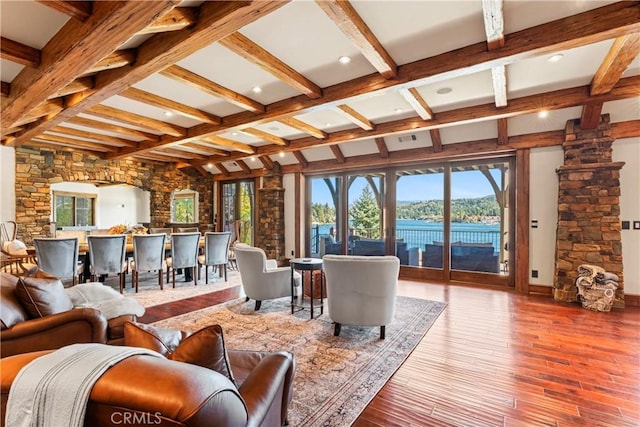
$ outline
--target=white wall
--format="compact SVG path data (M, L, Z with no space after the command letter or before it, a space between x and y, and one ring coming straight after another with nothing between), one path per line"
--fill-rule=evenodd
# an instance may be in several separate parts
M531 149L530 220L538 220L538 229L530 229L530 270L538 270L539 278L530 278L530 284L553 286L553 278L555 247L555 237L557 222L557 206L558 180L556 169L563 164L563 151L561 147ZM620 183L621 187L620 207L621 211L620 219L632 222L640 220L640 138L618 139L613 144L613 160L626 162L621 171ZM621 232L623 249L623 264L625 293L636 295L640 295L640 230L624 230Z
M562 147L556 146L531 150L530 163L530 220L538 220L538 229L529 228L530 247L529 254L530 270L538 270L538 278L532 278L529 270L529 283L534 284L552 286L553 282L557 220L558 177L555 169L562 165L564 156Z
M1 178L0 185L0 222L15 220L15 149L11 147L0 146L0 174Z
M640 138L632 138L616 140L613 145L613 161L625 162L620 173L621 190L620 205L620 217L622 221L631 221L631 230L621 230L623 252L623 265L625 293L636 295L640 295L640 229L634 230L632 226L634 221L640 221Z
M283 179L284 197L285 201L284 205L285 229L285 256L288 258L293 258L292 253L295 253L295 227L291 226L291 225L295 224L295 178L294 174L284 174ZM297 256L301 256L301 254L294 254Z
M51 184L51 191L63 191L79 193L93 194L97 195L96 216L96 224L97 228L109 228L114 225L121 224L134 225L138 223L150 221L150 193L132 186L124 185L102 186L98 187L92 184L69 182Z

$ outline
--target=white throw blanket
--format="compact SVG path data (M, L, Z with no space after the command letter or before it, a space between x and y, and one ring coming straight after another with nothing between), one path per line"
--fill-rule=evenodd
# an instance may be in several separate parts
M115 290L110 287L98 282L93 282L89 283L81 284L65 289L75 308L81 307L98 309L104 315L107 320L115 318L124 315L135 315L139 317L144 315L145 309L138 301L130 297L125 297Z
M73 344L34 360L21 369L10 388L6 411L6 425L13 427L44 427L49 426L82 427L88 400L94 384L109 367L128 357L139 354L146 354L162 357L159 353L140 348L94 344Z

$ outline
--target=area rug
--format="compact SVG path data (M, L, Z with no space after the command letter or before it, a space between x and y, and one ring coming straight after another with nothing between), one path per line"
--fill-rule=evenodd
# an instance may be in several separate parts
M221 324L228 349L267 351L287 350L295 355L297 367L294 382L294 392L289 414L290 426L347 426L352 423L413 350L444 309L445 303L399 296L397 300L395 319L386 329L386 339L379 340L379 327L366 328L344 325L339 337L333 337L333 325L326 313L311 320L308 309L291 314L289 298L263 301L261 311L255 312L254 301L246 302L244 298L160 321L153 324L158 327L194 331L211 324Z
M240 285L242 284L239 271L229 271L227 275L227 282L224 281L224 277L220 278L209 269L209 283L205 285L205 279L203 275L196 286L193 281L185 282L182 275L176 276L176 287L174 288L171 280L167 283L165 280L162 291L159 286L157 273L141 273L139 280L138 293L136 293L131 283L131 275L127 275L127 281L123 294L127 296L133 297L145 307L149 307L213 292ZM119 290L119 282L116 276L108 277L105 284L110 286L114 289ZM166 281L166 274L164 278Z

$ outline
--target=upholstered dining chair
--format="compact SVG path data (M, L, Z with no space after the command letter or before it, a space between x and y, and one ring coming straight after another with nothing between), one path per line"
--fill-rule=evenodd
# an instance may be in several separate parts
M247 300L252 299L256 301L255 306L255 310L260 310L262 300L274 299L287 296L291 296L291 267L278 267L276 260L266 258L265 252L260 248L254 247L241 243L234 244L234 249L245 295ZM300 287L301 279L299 273L295 272L294 279L296 282L296 288Z
M329 317L335 322L334 335L339 336L342 324L362 326L380 326L380 339L385 339L385 326L391 322L394 316L398 277L399 273L399 258L392 256L374 256L324 255L323 260L323 266L326 280L327 298Z
M119 278L120 293L123 293L126 277L127 268L126 259L126 235L89 235L88 239L91 280L95 282L99 280L100 276L107 276L110 274L117 274Z
M153 234L164 233L168 236L172 235L173 229L170 227L155 228L151 227L150 229L149 227L149 234Z
M138 292L139 278L139 272L158 271L158 282L162 291L163 287L163 275L166 267L165 258L165 247L167 235L163 233L157 234L132 234L133 241L134 257L133 261L130 265L132 273L132 281L134 285L136 294Z
M229 249L232 232L205 232L205 242L204 255L200 255L198 258L199 265L204 266L206 283L208 284L208 267L212 266L219 269L219 275L221 276L224 271L224 281L227 282L227 268L229 260Z
M79 242L76 236L71 238L38 238L34 239L34 243L38 267L43 270L59 278L72 278L72 285L76 285L84 271L84 264L78 261L79 253Z
M199 228L197 227L177 227L177 232L180 233L186 233L199 232Z
M197 283L196 271L198 264L199 240L200 242L201 232L190 232L188 233L173 233L171 236L171 256L166 258L167 270L167 283L169 279L169 272L171 269L173 287L175 288L176 269L191 269L192 273L192 277L196 286Z

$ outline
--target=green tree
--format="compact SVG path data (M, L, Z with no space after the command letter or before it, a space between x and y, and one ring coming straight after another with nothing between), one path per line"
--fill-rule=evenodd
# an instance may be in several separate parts
M368 186L363 188L362 192L358 198L349 209L349 217L352 227L359 231L358 234L363 234L371 238L380 238L380 209L376 200L370 188Z

